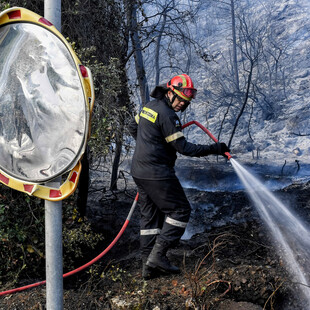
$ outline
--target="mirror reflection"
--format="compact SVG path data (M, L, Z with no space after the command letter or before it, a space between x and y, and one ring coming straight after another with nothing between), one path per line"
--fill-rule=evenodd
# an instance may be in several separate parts
M55 35L46 29L35 24L27 23L13 23L4 25L0 29L0 165L1 169L12 176L22 180L34 182L44 182L64 173L74 166L84 146L87 133L87 121L88 113L81 82L72 55L63 42Z

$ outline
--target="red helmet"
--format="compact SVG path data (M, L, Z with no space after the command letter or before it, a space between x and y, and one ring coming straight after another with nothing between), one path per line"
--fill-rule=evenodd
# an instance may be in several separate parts
M197 91L194 87L192 80L189 76L185 74L181 74L172 78L167 84L168 89L169 88L178 95L178 96L187 101L191 101L191 99L195 98Z

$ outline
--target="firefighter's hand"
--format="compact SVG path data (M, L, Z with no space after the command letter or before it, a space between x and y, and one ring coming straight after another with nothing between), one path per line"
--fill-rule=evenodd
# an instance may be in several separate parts
M225 143L217 143L219 142L209 145L202 146L204 147L204 151L202 155L201 153L201 156L207 156L211 154L217 155L221 155L225 157L225 158L229 158L228 157L225 153L231 151Z
M221 155L227 158L229 157L224 153L230 152L230 150L226 144L224 143L218 143L218 155Z

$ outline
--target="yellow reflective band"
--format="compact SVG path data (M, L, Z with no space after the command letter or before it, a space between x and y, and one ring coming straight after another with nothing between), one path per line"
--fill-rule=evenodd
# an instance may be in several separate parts
M135 120L137 124L139 124L139 120L140 118L138 113L135 117Z
M174 89L174 91L178 96L187 101L191 101L192 98L190 98L184 95L183 93L176 89Z
M179 75L179 76L182 80L183 84L182 82L182 87L185 88L187 87L187 83L186 79L183 75Z
M140 114L140 116L152 122L153 123L155 123L158 113L154 111L151 109L144 107Z
M177 95L183 99L188 100L186 101L191 101L192 98L185 96L183 93L176 89L174 89L174 91ZM182 75L177 76L180 77L182 80L182 88L186 88L187 87L187 83L186 78Z
M184 134L181 132L177 132L165 138L166 142L168 143L173 141L179 138L184 137Z

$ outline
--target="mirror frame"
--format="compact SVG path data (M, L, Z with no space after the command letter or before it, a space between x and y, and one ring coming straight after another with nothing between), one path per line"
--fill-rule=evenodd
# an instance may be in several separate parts
M19 7L13 7L0 13L0 27L12 23L20 23L25 22L38 25L50 31L58 37L68 49L75 63L76 67L81 83L83 91L87 114L86 119L88 123L88 131L85 136L79 157L76 163L72 163L73 168L68 174L67 178L59 188L52 188L41 183L31 182L24 181L10 175L0 169L0 183L19 191L47 200L54 201L58 201L67 197L73 193L77 186L81 170L81 159L85 150L87 141L90 137L91 120L91 116L95 99L93 81L91 71L86 67L82 65L71 46L53 24L43 17L27 9ZM60 175L52 176L51 180L54 178Z

